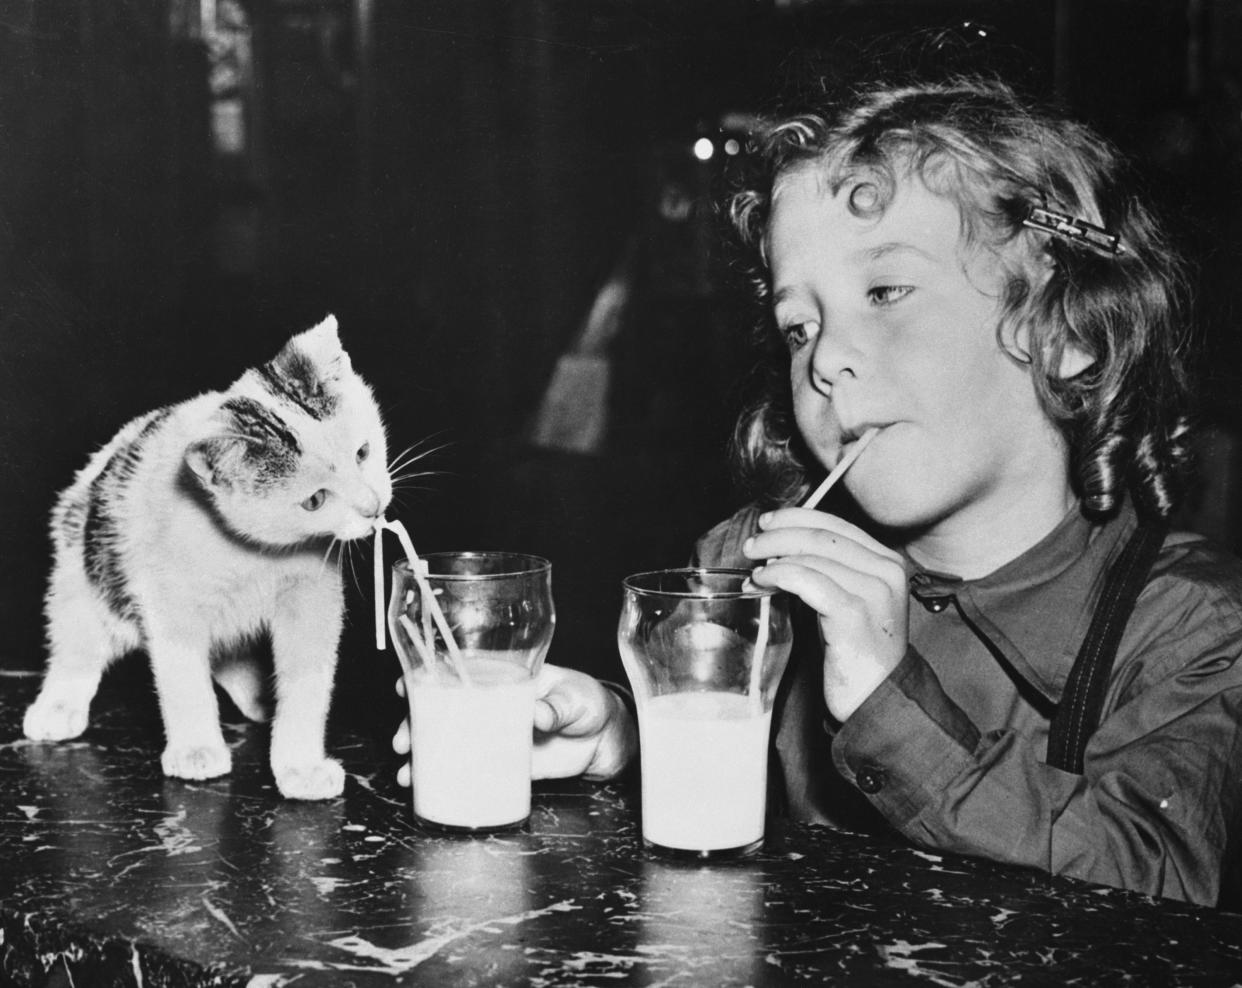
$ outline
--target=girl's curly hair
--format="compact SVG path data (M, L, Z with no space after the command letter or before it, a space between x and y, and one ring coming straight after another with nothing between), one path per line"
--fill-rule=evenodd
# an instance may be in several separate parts
M750 278L765 309L769 286L764 243L774 182L792 168L815 167L834 191L859 178L880 190L879 210L885 208L900 175L915 174L933 192L952 198L960 209L966 241L1043 258L1043 265L1012 264L1002 302L998 341L1015 325L1029 326L1029 345L1024 352L1042 405L1068 441L1072 481L1088 513L1112 512L1128 490L1142 513L1167 518L1180 500L1189 466L1184 268L1149 212L1122 188L1125 164L1119 153L1087 127L1024 102L1003 82L978 76L912 86L878 86L858 92L850 102L795 115L769 126L759 141L760 181L730 198L729 216L746 252ZM741 413L733 438L734 467L745 488L766 503L788 503L802 496L815 465L800 442L792 415L788 351L775 332L768 312L762 328L761 395ZM1121 248L1116 254L1023 225L1035 206L1083 219L1118 236ZM1060 376L1062 354L1071 345L1092 357L1091 366L1071 377ZM1028 273L1038 265L1052 272L1040 283Z

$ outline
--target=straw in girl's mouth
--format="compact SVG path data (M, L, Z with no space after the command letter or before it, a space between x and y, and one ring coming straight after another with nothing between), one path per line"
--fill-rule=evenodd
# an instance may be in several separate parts
M824 480L808 498L803 502L802 507L815 508L831 488L846 472L866 447L880 431L878 427L871 427L866 430L843 456Z

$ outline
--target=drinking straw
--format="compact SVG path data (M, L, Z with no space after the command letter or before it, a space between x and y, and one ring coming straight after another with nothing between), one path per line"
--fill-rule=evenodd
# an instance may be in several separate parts
M375 639L377 651L382 651L386 648L384 605L383 552L382 545L382 535L385 524L384 519L378 519L374 527L373 566L373 590L375 625Z
M801 506L807 508L815 508L822 499L836 482L841 478L879 431L878 428L873 427L866 430L858 439L811 495L805 500Z
M431 679L438 680L439 674L435 667L435 657L430 647L414 625L405 615L401 613L398 617L398 622L408 635L415 649L421 657ZM413 670L398 648L397 653L405 674L408 692L413 674Z
M425 564L418 555L404 526L398 521L388 521L382 519L376 522L377 528L383 527L393 532L398 538L406 554L410 569L422 596L424 610L430 613L444 641L449 657L449 662L465 686L473 686L467 672L458 646L440 607L434 592L427 581ZM377 614L381 612L377 602ZM425 643L430 647L430 641Z
M769 631L770 607L770 595L765 595L760 601L759 627L754 648L748 694L758 714L762 712L762 699L759 693L759 684L762 668L763 654L766 648ZM878 433L879 429L874 427L866 430L801 506L807 508L814 508L857 459L862 452Z
M758 628L754 645L748 694L756 717L762 715L762 697L760 693L760 681L765 653L769 636L771 601L771 594L765 594L761 598L758 619Z

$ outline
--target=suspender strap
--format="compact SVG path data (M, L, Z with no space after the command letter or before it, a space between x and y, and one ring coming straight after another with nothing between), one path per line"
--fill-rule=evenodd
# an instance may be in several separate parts
M1105 693L1121 638L1137 598L1148 578L1167 531L1165 524L1142 521L1108 571L1090 626L1068 678L1064 693L1052 719L1047 750L1047 765L1081 775L1087 741L1098 726Z

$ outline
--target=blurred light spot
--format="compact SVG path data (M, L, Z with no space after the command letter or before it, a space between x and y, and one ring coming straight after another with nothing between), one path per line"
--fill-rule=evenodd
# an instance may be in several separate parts
M738 154L740 150L740 145L737 140L730 138L724 143L724 149L726 154L732 156Z
M715 149L711 140L705 137L702 137L695 141L693 148L694 155L701 161L707 161L713 156Z

